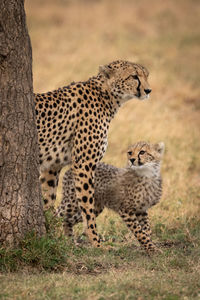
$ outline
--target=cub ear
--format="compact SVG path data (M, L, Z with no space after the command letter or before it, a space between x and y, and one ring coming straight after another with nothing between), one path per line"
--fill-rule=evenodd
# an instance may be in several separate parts
M102 65L100 66L99 67L99 72L104 74L105 77L109 79L113 74L113 70L110 66L109 68L109 65Z
M164 152L165 146L164 142L160 142L156 144L155 145L155 150L162 155Z

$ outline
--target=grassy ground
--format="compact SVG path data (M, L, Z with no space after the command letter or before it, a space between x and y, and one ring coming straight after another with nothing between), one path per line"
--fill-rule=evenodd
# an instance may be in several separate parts
M105 239L105 244L113 245L113 249L109 251L93 249L89 247L76 248L69 241L61 242L66 251L61 247L62 260L52 267L40 257L37 261L32 260L26 268L26 246L21 256L19 265L15 266L17 273L7 274L3 272L0 276L0 299L146 299L200 299L200 135L200 31L200 3L196 0L163 1L159 0L131 0L98 0L90 1L70 0L46 1L33 0L26 3L29 30L32 41L34 87L35 91L47 91L77 80L83 80L97 73L98 66L119 58L139 62L147 66L150 72L150 82L152 93L150 101L142 102L134 100L124 105L112 123L109 134L109 145L103 161L119 166L126 165L126 148L137 140L165 141L166 147L162 171L164 183L164 189L161 203L152 209L150 213L154 239L163 248L163 253L150 258L142 252L118 217L107 210L98 218L98 230ZM41 243L41 253L45 254L50 242ZM52 245L49 257L59 255L52 252ZM81 229L77 226L76 231L78 235ZM4 260L2 266L8 266Z
M117 218L109 215L107 222L105 232L101 226L100 231L104 234L105 244L114 247L109 250L95 249L87 245L80 247L75 246L72 242L60 236L51 235L52 231L45 237L39 239L32 235L27 236L18 249L8 249L3 253L0 248L0 265L2 272L0 276L1 287L0 294L0 299L77 299L167 299L171 300L182 299L200 299L200 266L199 255L200 243L199 239L200 225L195 219L182 223L171 229L156 223L153 227L155 243L163 252L149 257L138 246L124 226L117 224Z

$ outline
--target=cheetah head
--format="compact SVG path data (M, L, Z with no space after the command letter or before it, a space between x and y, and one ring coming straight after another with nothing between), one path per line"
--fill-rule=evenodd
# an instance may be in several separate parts
M133 98L138 98L136 99L142 100L148 98L151 91L147 80L149 74L146 68L138 64L126 61L119 60L111 63L107 65L99 67L100 75L101 73L104 77L111 94L113 95L115 99L121 103L125 102Z
M133 145L128 149L127 154L128 162L129 166L135 170L138 173L145 175L149 174L149 175L153 174L160 169L160 166L162 158L164 151L164 143L162 142L155 144L153 144L145 142L138 142Z

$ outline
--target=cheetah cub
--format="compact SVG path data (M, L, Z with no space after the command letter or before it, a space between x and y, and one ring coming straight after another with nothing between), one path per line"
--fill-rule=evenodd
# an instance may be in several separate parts
M151 239L151 231L148 218L148 209L160 201L162 190L162 181L160 171L162 157L164 150L164 143L152 144L145 142L138 142L129 148L127 153L128 161L128 166L125 168L119 168L103 163L98 163L95 173L95 215L98 216L102 211L106 207L118 213L140 243L147 252L157 250ZM75 188L72 171L70 170L65 173L63 180L63 198L61 203L57 210L57 215L63 218L64 223L63 225L65 234L72 237L73 231L73 225L82 221L81 210L78 204L75 193Z

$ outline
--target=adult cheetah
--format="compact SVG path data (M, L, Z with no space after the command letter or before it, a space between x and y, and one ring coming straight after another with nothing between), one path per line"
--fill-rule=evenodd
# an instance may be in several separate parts
M95 201L94 206L94 210L96 217L102 212L105 207L117 212L122 218L128 227L133 233L143 248L150 252L157 250L151 239L151 231L148 218L148 209L159 202L162 192L162 180L160 172L160 168L162 157L164 150L164 143L152 144L145 142L138 142L129 148L127 153L128 159L128 167L124 168L119 168L103 163L98 163L95 171L94 194ZM57 216L63 218L63 226L65 234L69 236L73 236L73 226L77 223L82 221L81 213L76 196L72 170L68 170L64 175L62 185L63 198L56 212Z
M89 239L94 246L99 247L100 243L96 230L96 226L94 208L94 172L97 164L102 158L106 150L107 144L107 135L110 122L121 105L125 102L133 98L141 100L148 98L151 91L148 82L148 72L146 68L138 64L122 60L118 60L104 66L100 66L98 75L90 78L84 82L72 83L66 87L60 88L54 91L40 94L35 94L35 102L40 158L40 177L45 209L54 205L59 174L63 166L70 164L74 175L76 194L81 209L84 222Z

